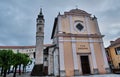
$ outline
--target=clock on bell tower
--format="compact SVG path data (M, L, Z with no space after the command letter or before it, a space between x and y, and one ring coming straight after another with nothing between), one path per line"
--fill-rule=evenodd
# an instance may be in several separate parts
M44 36L44 17L42 13L42 9L40 9L40 12L37 19L36 20L37 24L36 28L37 30L36 29L37 33L36 31L36 36Z

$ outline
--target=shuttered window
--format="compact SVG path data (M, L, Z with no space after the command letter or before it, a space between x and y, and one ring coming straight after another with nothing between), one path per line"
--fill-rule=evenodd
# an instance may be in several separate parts
M120 55L120 47L116 47L115 50L116 55Z

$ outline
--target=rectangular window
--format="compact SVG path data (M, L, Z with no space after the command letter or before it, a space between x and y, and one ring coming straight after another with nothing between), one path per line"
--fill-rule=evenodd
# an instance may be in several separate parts
M115 49L116 55L120 55L120 47L116 47Z
M19 53L19 49L17 49L17 53Z

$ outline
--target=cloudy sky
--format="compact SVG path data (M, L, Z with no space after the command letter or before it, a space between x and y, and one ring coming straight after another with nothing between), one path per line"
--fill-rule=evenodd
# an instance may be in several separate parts
M68 11L72 9L75 9L77 5L79 7L77 8L84 10L93 15L97 15L96 16L98 19L98 23L102 34L105 35L104 40L105 47L107 47L109 45L109 41L112 40L114 40L120 36L120 0L0 0L0 45L35 45L35 41L36 25L36 18L38 14L41 7L43 8L43 12L45 20L45 43L51 43L51 42L50 38L54 20L55 17L57 16L58 12L64 13L64 11Z

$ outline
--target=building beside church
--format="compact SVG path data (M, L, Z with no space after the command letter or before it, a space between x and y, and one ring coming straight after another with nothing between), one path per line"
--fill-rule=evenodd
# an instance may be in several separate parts
M114 41L110 41L110 47L109 45L106 49L107 56L108 58L108 62L110 66L114 73L114 69L119 69L120 69L120 38L119 38ZM118 70L116 70L116 71L117 71ZM119 70L119 71L120 71L120 70Z
M52 33L51 38L53 41L53 43L45 48L43 48L44 42L44 22L45 24L44 16L42 13L42 9L41 9L36 21L37 22L36 27L36 50L35 65L31 73L32 76L52 75L57 76L77 76L87 74L101 74L110 73L110 71L106 55L104 47L102 37L103 39L104 35L101 35L98 24L97 19L94 15L92 18L91 14L90 14L83 10L76 8L62 14L59 13L57 17L55 18Z
M35 50L36 46L34 45L32 46L0 46L0 50L11 50L15 53L23 53L28 54L29 57L32 61L32 63L26 66L26 72L31 72L35 63ZM52 44L45 44L43 45L44 49ZM12 71L12 68L11 69Z
M28 54L29 58L33 61L32 62L30 65L26 66L26 72L31 72L33 68L35 60L34 56L35 52L35 46L0 46L0 50L11 50L15 53L23 53ZM12 67L11 70L12 72Z

